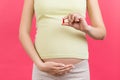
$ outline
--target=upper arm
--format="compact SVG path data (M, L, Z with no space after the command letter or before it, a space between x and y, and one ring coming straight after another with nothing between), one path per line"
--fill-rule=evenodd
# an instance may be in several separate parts
M21 33L22 32L28 32L29 34L32 22L32 20L34 13L34 0L24 0L24 3L21 17L20 26L19 32Z
M104 27L104 23L102 17L102 16L99 5L98 0L87 0L87 6L88 14L90 18L91 23L93 26L94 27Z

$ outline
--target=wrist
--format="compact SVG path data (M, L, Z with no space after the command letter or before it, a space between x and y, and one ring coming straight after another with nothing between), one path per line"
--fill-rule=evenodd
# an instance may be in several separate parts
M36 65L40 70L42 70L44 66L44 62L40 61L42 62L36 63Z
M87 25L86 30L84 32L88 34L89 34L91 30L91 26L89 25Z

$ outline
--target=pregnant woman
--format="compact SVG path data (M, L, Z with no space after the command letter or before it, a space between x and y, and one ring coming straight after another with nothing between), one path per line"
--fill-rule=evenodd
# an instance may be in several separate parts
M103 40L106 34L106 30L105 27L99 7L98 0L24 0L23 12L22 13L19 32L19 38L22 45L31 59L32 59L33 63L32 80L90 80L90 76L88 60L89 58L88 46L86 38L86 35L88 35L92 38L98 40ZM36 29L35 42L33 43L30 37L30 33L33 16L35 13L36 19ZM88 24L85 19L86 17L86 12L87 10L91 21L91 25L88 25Z

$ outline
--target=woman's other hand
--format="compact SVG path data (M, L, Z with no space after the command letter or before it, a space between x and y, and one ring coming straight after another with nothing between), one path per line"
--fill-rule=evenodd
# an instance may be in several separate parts
M85 19L84 17L83 19L82 15L81 17L79 13L71 13L69 14L62 19L64 20L62 24L62 25L69 26L74 28L78 30L80 30L84 32L87 32L89 29L90 28L87 23ZM67 23L66 21L67 19Z
M88 25L85 19L86 18L84 18L78 13L71 13L66 16L63 18L63 22L62 25L72 27L78 30L82 31L86 33L91 37L94 39L99 40L103 40L106 34L106 30L101 16L99 9L98 10L96 13L94 10L94 14L96 14L95 16L91 15L90 16L90 17L92 24L90 25ZM91 10L90 12L91 8L90 7L89 13L90 15ZM99 14L99 18L97 15L97 14ZM67 19L67 23L66 21Z
M40 66L38 67L41 71L46 72L53 75L57 76L64 75L64 74L69 72L74 66L71 64L66 65L61 63L51 62L45 62Z

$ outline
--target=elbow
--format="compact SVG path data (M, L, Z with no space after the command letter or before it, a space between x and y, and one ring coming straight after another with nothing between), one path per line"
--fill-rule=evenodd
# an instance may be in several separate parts
M94 37L95 40L104 40L105 38L105 36L101 36L97 37Z
M18 37L20 42L21 42L26 33L23 31L19 31Z
M30 32L26 31L27 30L23 30L21 31L20 29L18 35L19 41L21 41L28 36L30 36Z
M96 40L104 40L105 39L105 35L101 35L93 38Z
M104 34L101 39L102 40L104 40L106 38L106 34Z
M106 29L104 24L101 24L97 25L93 25L97 27L91 28L91 33L93 33L92 37L96 40L104 40L106 37ZM90 33L90 30L89 31Z
M20 28L18 33L18 37L20 41L24 41L22 40L24 39L28 36L30 36L30 31L26 29L22 28Z
M105 35L101 36L99 40L104 40L105 39Z
M104 40L106 37L106 30L104 30L106 29L102 30L98 38L96 39L100 40Z
M101 40L104 40L106 36L106 31L105 26L102 32Z

